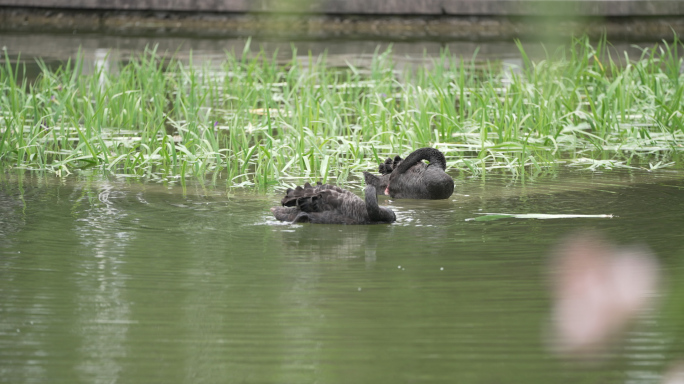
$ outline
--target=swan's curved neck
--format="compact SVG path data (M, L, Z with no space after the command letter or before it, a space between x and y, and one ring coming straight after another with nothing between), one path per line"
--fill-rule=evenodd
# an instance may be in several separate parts
M406 172L410 168L422 160L428 160L431 166L437 166L444 170L446 169L446 160L443 154L438 149L427 147L425 148L421 148L413 152L402 161L394 171L399 174Z
M374 186L369 185L364 189L366 208L369 217L371 221L381 221L385 220L383 213L380 208L378 204L376 190Z

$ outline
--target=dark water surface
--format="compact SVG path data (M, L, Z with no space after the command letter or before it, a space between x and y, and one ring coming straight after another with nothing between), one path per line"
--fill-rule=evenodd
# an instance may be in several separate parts
M60 179L3 174L0 184L0 383L171 383L395 383L418 382L504 383L660 383L662 372L684 353L680 328L681 316L672 318L666 304L644 318L630 333L626 342L602 363L589 366L568 363L549 353L542 337L549 316L550 298L545 275L549 248L564 234L580 228L601 231L618 244L645 242L655 251L670 282L684 276L681 259L684 254L684 174L675 172L615 171L603 173L575 172L524 180L503 176L457 179L457 192L448 201L381 200L397 212L398 222L390 226L287 225L274 221L268 209L279 201L279 194L228 190L220 187L178 186L94 177ZM614 218L568 219L510 219L488 222L464 221L483 212L570 214L614 214ZM666 295L684 300L684 292L669 290Z

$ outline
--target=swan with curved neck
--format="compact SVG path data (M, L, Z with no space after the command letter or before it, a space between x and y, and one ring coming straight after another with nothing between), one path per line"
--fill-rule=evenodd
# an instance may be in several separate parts
M453 179L445 172L446 166L446 160L442 152L434 148L427 147L416 150L403 159L397 156L393 159L388 158L379 168L380 176L374 175L368 172L364 172L364 177L367 185L371 185L393 198L432 199L447 199L453 194L454 186ZM428 160L428 165L421 160Z
M315 224L370 224L391 223L397 220L393 210L378 205L376 188L370 184L364 189L365 199L360 198L351 192L333 185L318 183L315 187L307 182L303 187L299 186L294 189L288 189L286 195L281 201L281 207L270 208L277 220L295 223L309 222Z

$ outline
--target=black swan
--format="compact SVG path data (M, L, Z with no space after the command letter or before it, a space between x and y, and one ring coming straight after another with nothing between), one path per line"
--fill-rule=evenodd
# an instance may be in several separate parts
M414 151L404 159L398 156L393 159L389 158L379 166L380 175L374 175L368 172L364 172L365 184L374 186L376 190L381 191L393 198L428 199L447 199L452 195L454 188L454 180L445 172L446 166L446 159L440 151L434 148L426 147ZM422 160L428 160L429 164L422 162Z
M365 188L365 201L349 191L335 186L318 182L316 186L306 183L303 187L299 186L295 189L288 188L286 195L281 201L282 207L270 208L277 220L295 223L307 222L317 224L368 224L391 223L396 220L396 216L391 209L378 206L375 187L370 185Z

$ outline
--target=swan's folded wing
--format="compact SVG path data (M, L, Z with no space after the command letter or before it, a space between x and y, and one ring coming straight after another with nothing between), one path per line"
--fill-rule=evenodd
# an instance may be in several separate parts
M315 212L338 211L344 210L343 206L355 200L361 200L357 196L350 192L337 187L331 186L332 188L321 189L318 193L309 200L300 205L301 210L307 212Z
M289 207L297 206L297 199L301 197L305 196L305 189L298 185L295 189L288 188L287 192L281 201L281 205Z
M381 175L390 174L392 171L393 167L391 158L387 158L384 163L380 164L378 170Z
M288 189L285 196L281 201L281 205L290 207L299 205L299 200L313 197L317 194L322 186L320 182L314 187L310 183L306 182L303 186L297 186L295 189L289 188Z
M394 169L400 164L403 159L399 156L398 155L393 158L395 159L389 158L387 158L384 163L380 164L378 169L380 174L383 175L387 175L391 174Z
M286 207L298 207L301 211L310 213L317 212L333 211L341 208L345 201L352 201L359 198L352 193L334 185L322 184L320 182L315 186L311 186L308 182L302 187L299 186L294 189L288 189L286 196L281 200L281 204Z

